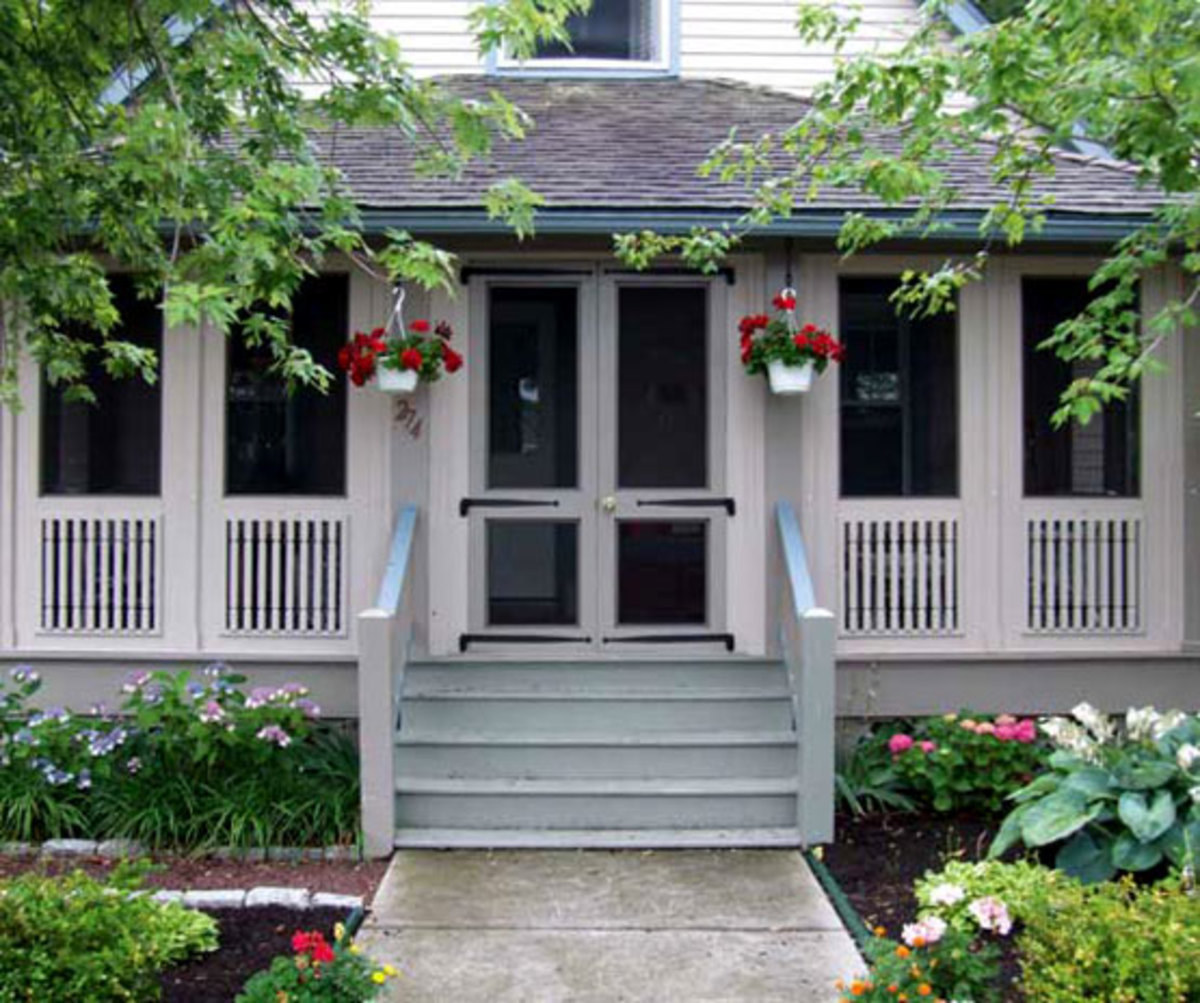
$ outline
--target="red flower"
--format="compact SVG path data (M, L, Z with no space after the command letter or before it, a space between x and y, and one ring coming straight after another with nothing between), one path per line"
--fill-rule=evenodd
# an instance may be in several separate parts
M427 333L430 329L430 323L426 320L419 319L411 322L409 326L412 331L418 333Z
M344 371L349 371L352 361L352 351L350 345L345 345L337 352L337 362L339 367Z
M311 956L314 961L320 963L332 963L335 959L335 955L333 950L323 938L312 945Z
M446 345L443 349L443 359L447 373L455 373L462 367L464 359L461 355Z
M753 348L752 344L743 344L741 348L741 361L743 365L748 363L752 354Z
M401 369L412 370L420 370L423 362L423 357L420 351L414 348L409 348L400 353L400 357Z
M795 335L793 339L793 343L797 349L802 350L808 349L810 346L810 338L804 333L802 332Z
M386 330L382 327L376 327L371 331L370 336L372 340L384 340L386 336Z
M740 346L744 353L753 343L753 336L749 331L741 333Z
M752 334L757 330L764 328L769 324L770 318L765 314L758 314L744 316L739 323L739 330L743 335Z
M790 295L785 295L781 293L775 296L772 302L776 309L786 311L794 310L796 303L795 297Z

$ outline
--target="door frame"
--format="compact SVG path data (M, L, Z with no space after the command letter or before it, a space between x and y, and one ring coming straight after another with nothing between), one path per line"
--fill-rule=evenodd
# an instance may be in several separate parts
M737 517L729 521L724 539L711 544L722 548L725 628L735 636L737 656L764 656L768 649L768 626L777 619L767 607L770 594L769 535L775 523L766 510L766 421L768 396L761 380L745 377L737 353L737 317L760 310L776 280L760 254L736 254L728 259L737 280L731 284L717 281L710 306L712 346L717 362L712 391L723 395L725 433L721 458L726 494L737 499ZM612 645L609 650L552 644L531 646L495 645L460 652L459 636L469 632L470 542L467 520L459 516L459 501L471 493L472 407L471 379L443 379L428 392L428 456L428 615L417 647L434 658L533 660L571 658L652 660L676 657L730 657L722 645L707 644L692 650L680 645ZM463 253L459 261L474 270L469 285L450 292L431 293L430 313L451 320L467 360L465 372L481 365L485 316L482 283L489 269L495 269L502 284L526 281L534 284L571 278L580 282L621 271L613 258L592 253L524 252L518 257ZM620 272L621 278L694 283L699 276L654 274L635 276Z

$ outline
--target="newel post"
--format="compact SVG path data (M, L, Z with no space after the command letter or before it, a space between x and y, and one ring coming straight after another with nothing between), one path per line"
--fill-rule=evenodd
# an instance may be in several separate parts
M381 609L368 609L358 615L358 713L361 791L361 816L365 853L368 858L388 857L393 852L395 834L394 721L393 662L395 618Z
M800 763L800 783L799 787L801 835L805 845L832 842L834 827L834 802L836 691L835 666L836 623L833 612L819 608L810 608L799 615L800 654L799 735Z

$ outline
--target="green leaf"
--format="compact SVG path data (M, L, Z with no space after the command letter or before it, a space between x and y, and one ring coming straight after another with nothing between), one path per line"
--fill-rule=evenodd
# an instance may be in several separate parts
M1136 872L1146 870L1159 864L1163 858L1163 852L1157 843L1144 843L1128 832L1122 832L1112 844L1111 856L1113 865L1119 870Z
M1145 796L1136 792L1126 792L1121 795L1118 804L1118 815L1120 819L1140 842L1148 843L1163 835L1175 822L1176 814L1174 803L1169 790L1158 790L1148 807Z
M988 859L996 859L1002 856L1022 840L1021 822L1024 815L1028 812L1030 805L1024 804L1011 811L1001 825L988 851Z
M1036 798L1055 792L1063 783L1063 779L1059 774L1051 772L1043 774L1028 784L1009 795L1010 800L1019 803L1027 802Z
M1193 809L1193 818L1185 823L1177 822L1159 841L1168 859L1176 866L1182 868L1190 863L1194 868L1200 860L1200 813Z
M1063 782L1064 787L1077 791L1093 799L1100 797L1116 798L1116 794L1112 790L1110 776L1107 771L1097 768L1087 768L1073 771Z
M1028 846L1037 847L1060 841L1077 832L1095 818L1102 808L1101 803L1089 803L1085 796L1076 791L1063 789L1037 802L1032 802L1021 820L1022 837Z
M1174 762L1160 761L1138 762L1118 767L1115 771L1115 778L1121 787L1131 790L1145 790L1157 788L1171 781L1177 771Z
M1098 883L1109 880L1115 875L1116 871L1111 859L1111 853L1107 841L1101 843L1088 832L1079 832L1061 848L1056 856L1055 865L1058 869L1086 884Z

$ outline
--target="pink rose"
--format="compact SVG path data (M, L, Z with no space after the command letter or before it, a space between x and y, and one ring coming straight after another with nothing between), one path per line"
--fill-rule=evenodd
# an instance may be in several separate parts
M1016 736L1016 727L1010 724L999 724L995 727L994 736L997 740L1004 742L1015 740Z
M906 734L898 733L889 738L888 747L893 755L898 755L910 749L914 744L913 738Z
M1037 731L1035 722L1031 719L1027 718L1020 721L1015 728L1015 737L1017 741L1023 744L1031 744L1035 742L1037 738Z
M919 743L919 746L922 752L926 754L932 753L937 747L935 742L928 740L924 740Z

